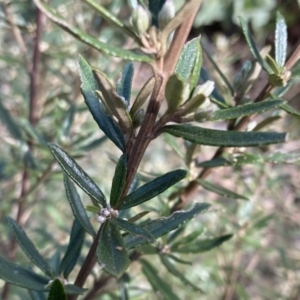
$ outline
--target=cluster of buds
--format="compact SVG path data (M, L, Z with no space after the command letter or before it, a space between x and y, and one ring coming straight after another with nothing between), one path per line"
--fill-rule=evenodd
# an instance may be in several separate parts
M118 217L119 213L118 210L113 210L115 209L111 208L109 204L108 204L106 208L102 208L100 212L99 211L99 216L97 217L97 221L102 224L105 223L106 220L110 218L114 218Z

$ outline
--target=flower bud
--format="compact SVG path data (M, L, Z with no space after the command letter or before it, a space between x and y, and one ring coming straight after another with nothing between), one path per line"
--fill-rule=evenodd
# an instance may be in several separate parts
M206 98L210 96L214 89L214 84L216 84L212 81L208 80L203 84L202 85L198 85L195 89L192 97L196 97L194 96L201 94L205 96Z
M142 34L146 32L150 25L150 15L146 9L145 9L140 5L138 5L134 11L132 17L132 23L135 28L139 34Z
M175 7L173 1L174 0L166 0L160 12L159 11L158 20L159 28L162 29L164 28L175 15Z
M97 221L101 224L105 223L106 219L104 216L101 215L97 217Z

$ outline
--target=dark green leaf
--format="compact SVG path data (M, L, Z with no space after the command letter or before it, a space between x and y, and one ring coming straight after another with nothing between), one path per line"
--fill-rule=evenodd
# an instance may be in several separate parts
M62 168L75 183L90 196L99 202L102 206L106 206L106 200L104 195L97 185L93 181L77 163L63 150L58 146L54 144L47 144L52 153L55 158L58 162Z
M184 83L181 79L177 74L172 74L174 75L171 75L167 82L165 90L165 96L167 101L168 107L168 113L172 113L176 111L179 106L182 102L184 97Z
M187 245L182 244L182 246L172 250L173 252L182 253L199 253L208 251L220 245L224 242L230 239L233 235L229 234L212 239L200 240L194 241L194 242Z
M6 219L18 243L24 252L31 261L46 274L50 277L53 277L55 273L48 263L38 251L34 245L23 230L12 218L8 217L6 217Z
M122 236L117 226L111 222L107 221L102 225L97 251L98 262L105 271L116 277L120 277L126 270L129 264L129 260L128 253L125 246Z
M136 206L146 201L155 197L187 176L187 172L184 170L177 169L179 170L172 171L161 176L151 181L140 187L129 195L122 199L122 202L120 202L119 209L121 210Z
M50 279L50 278L45 277L37 274L16 264L11 262L0 256L0 277L5 281L25 288L38 291L44 291L48 289L46 287Z
M244 34L249 47L251 52L253 56L256 60L268 74L270 74L272 73L272 69L270 68L266 62L261 56L251 35L248 26L245 21L241 18L238 19L240 19L240 23Z
M202 162L198 163L197 161L196 166L198 167L207 168L211 168L223 166L231 165L230 161L229 161L224 158L220 157L221 158L217 158Z
M111 117L104 113L98 97L95 93L95 91L100 89L91 68L85 60L80 56L79 59L79 70L81 78L82 85L81 86L81 91L84 97L85 101L90 111L101 130L105 133L108 138L110 138L121 151L125 152L125 142L124 137L120 130L114 122Z
M203 145L219 146L232 147L241 147L258 146L285 142L287 138L287 133L265 132L247 132L227 131L208 129L194 126L182 125L169 125L164 127L163 126L163 131L192 142Z
M112 207L114 207L120 199L120 198L122 194L126 179L127 173L127 163L126 154L123 154L120 158L118 162L116 167L115 172L112 183L110 199L110 203Z
M81 250L84 240L85 235L85 231L77 219L74 219L73 225L71 231L69 244L66 252L60 264L59 270L59 274L63 272L64 278L68 278L69 275L75 266L78 258L80 255Z
M84 289L75 285L71 284L68 284L64 286L65 288L66 293L68 294L81 295L85 292L86 292L86 289Z
M286 103L285 103L281 105L280 104L280 108L289 114L290 114L297 118L300 118L300 112L296 111L296 110Z
M239 118L245 116L254 115L252 114L260 113L273 109L286 102L282 100L267 100L261 102L245 104L232 108L219 110L215 111L212 117L210 118L213 120L223 120Z
M68 177L68 175L64 174L64 182L68 201L69 201L74 216L85 230L94 237L96 235L95 231L90 222L85 209L81 201L79 194L78 194L74 185Z
M156 26L157 28L159 27L158 20L158 15L166 0L149 0L148 2L150 13L151 11L152 19L152 25Z
M110 44L110 43L101 42L96 38L84 32L68 23L64 18L57 13L52 10L49 6L39 0L34 0L35 5L51 20L60 27L64 30L69 33L77 39L81 41L91 47L99 51L112 56L118 57L129 60L147 62L151 62L152 60L148 55L138 54L132 51L123 49Z
M177 296L177 295L173 293L172 289L167 282L160 277L158 275L159 271L152 266L149 262L145 260L141 260L142 266L143 264L142 270L152 287L155 292L159 292L163 298L163 299L168 300L180 300Z
M196 52L196 56L193 69L191 74L190 85L190 91L194 91L192 90L197 86L200 76L202 64L202 49L200 43L197 43Z
M248 198L244 196L238 194L223 187L209 182L201 179L197 179L198 184L202 186L205 189L218 194L222 196L234 199L241 199L248 200Z
M62 283L59 279L56 279L52 282L49 293L47 300L66 300L67 298L64 288L63 284Z
M200 228L200 229L195 230L191 233L186 236L182 237L174 243L172 243L171 250L175 249L181 245L185 245L192 242L193 241L198 237L204 232L204 228Z
M134 73L134 68L132 63L130 62L125 65L121 72L121 77L117 84L116 89L117 93L124 98L127 104L127 108L129 106L130 102L131 90L132 84L132 80Z
M194 66L198 51L199 48L200 38L196 38L185 44L176 66L175 72L180 76L180 78L184 80L184 82L187 82L192 72Z
M133 217L128 220L128 222L134 223L135 222L143 217L149 213L151 212L149 211L144 211L140 213L139 213Z
M163 264L170 273L181 280L184 285L188 285L192 287L194 290L198 291L203 292L201 289L187 279L186 278L182 273L182 272L177 269L176 268L172 262L171 263L169 259L166 255L162 254L161 256L160 254L160 259Z
M28 291L30 295L31 299L32 300L46 300L46 297L44 292L29 290Z
M284 19L281 14L277 11L276 20L275 43L275 59L278 66L283 67L285 63L286 58L287 46L287 27Z
M157 238L177 228L184 223L193 218L199 214L207 210L210 205L206 203L196 203L192 209L188 211L180 211L174 212L171 216L167 217L160 218L149 222L141 227L149 232L156 238ZM141 237L136 237L138 236L130 234L124 237L127 248L132 248L138 245L147 243L147 240Z
M155 238L146 230L132 223L122 219L116 218L117 219L112 219L111 222L115 222L115 223L119 228L128 232L134 235L140 236L152 243L155 243Z
M0 119L7 128L7 129L11 135L13 137L18 140L22 141L22 133L19 127L13 118L10 114L8 110L2 105L2 101L0 99Z

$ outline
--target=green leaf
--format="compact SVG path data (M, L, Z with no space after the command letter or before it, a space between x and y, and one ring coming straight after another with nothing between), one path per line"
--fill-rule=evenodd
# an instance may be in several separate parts
M281 105L280 104L280 108L289 114L290 114L295 117L298 118L300 118L300 112L296 111L296 110L286 103L285 103Z
M146 215L150 213L150 211L145 211L141 212L136 215L128 220L128 222L133 223L140 219Z
M28 237L24 231L12 218L8 217L6 217L7 223L8 221L9 226L13 233L18 243L28 258L39 268L46 274L50 277L53 277L55 273L48 263L44 258L38 251L34 245Z
M201 162L196 164L197 167L208 168L212 168L217 167L230 165L230 162L224 158L220 157L221 158L217 158L206 161Z
M179 246L181 245L185 245L192 242L204 232L204 228L200 228L200 229L195 230L191 233L186 236L179 238L181 239L177 241L173 243L172 244L171 249L175 249Z
M64 286L65 290L67 294L81 295L87 291L87 289L84 289L75 285L71 284L68 284Z
M102 206L106 206L106 200L104 195L97 185L93 181L77 163L63 150L58 146L54 144L47 144L54 157L58 162L62 168L75 183L90 196L94 199L98 201Z
M165 96L167 101L168 107L167 113L171 113L175 112L184 99L184 83L182 79L176 74L172 74L174 75L171 75L167 82L165 90Z
M0 278L7 282L26 288L31 290L42 291L46 291L47 289L46 287L50 279L46 277L39 275L29 270L24 268L17 264L11 262L0 256Z
M159 292L160 295L161 293L162 298L166 300L180 300L177 296L172 290L170 286L165 280L158 276L159 271L153 267L153 265L149 263L149 262L145 260L141 260L142 266L142 270L152 287L155 292Z
M124 67L121 72L121 77L117 84L116 88L117 94L124 98L127 104L127 108L129 106L130 102L131 91L132 85L132 81L134 73L134 68L132 63L130 62L124 66Z
M224 235L216 238L210 239L200 240L194 241L194 242L187 245L182 244L182 246L172 250L173 252L182 253L199 253L208 251L214 248L219 246L224 242L230 239L233 235L229 234L228 235Z
M69 202L74 216L85 230L93 237L97 234L96 233L90 222L90 221L86 213L86 211L82 203L79 195L74 185L68 177L68 175L64 174L64 183L68 200Z
M147 62L151 62L152 58L147 55L139 54L132 51L123 49L104 42L99 41L98 39L84 32L68 23L62 16L55 12L47 5L39 0L34 0L35 5L52 21L64 30L73 36L77 39L91 47L103 53L113 56L118 57L129 60L136 61Z
M232 108L219 110L215 111L212 117L211 116L211 120L223 120L240 118L240 117L252 115L257 113L261 113L275 108L285 103L285 101L281 100L268 100L260 102L245 104Z
M252 131L256 132L254 131L259 131L264 128L278 120L281 119L281 116L273 116L269 117L265 119L261 122L256 125L252 130Z
M155 197L187 176L187 171L179 169L174 171L169 172L153 180L140 187L136 190L130 194L123 198L118 207L121 210L136 206L142 203Z
M285 64L287 48L287 27L284 19L281 14L277 12L276 17L276 21L275 42L275 59L277 64L282 68Z
M119 228L137 236L141 236L147 240L149 241L147 242L155 243L155 238L147 231L139 226L136 225L128 221L120 219L121 218L114 218L116 219L112 219L111 222L114 222Z
M258 146L285 142L287 138L287 133L265 132L247 132L227 131L208 129L194 126L182 125L169 125L163 127L163 131L192 142L203 145L219 146L232 147L241 147Z
M65 292L64 287L62 283L59 279L55 279L52 283L51 286L47 300L67 300L67 297Z
M153 25L158 28L159 27L158 20L158 15L161 9L166 1L167 0L149 0L148 5L149 5L149 9L151 13L152 17L152 25Z
M79 147L78 150L81 151L86 152L91 150L95 148L100 146L101 145L107 140L107 135L106 137L105 135L101 137Z
M199 47L200 39L201 38L196 38L185 44L178 61L176 67L175 71L184 82L187 82L192 72L193 68L194 67Z
M172 230L177 228L184 223L200 214L208 209L210 205L206 203L196 203L192 209L187 211L180 211L174 212L171 216L167 217L163 217L155 220L153 220L146 224L141 227L149 232L156 238L168 233ZM141 237L137 237L136 235L129 234L124 237L125 242L127 248L132 248L139 245L147 243L147 240Z
M190 85L190 91L193 91L194 89L198 84L198 83L200 76L202 64L202 51L201 44L199 43L197 43L196 52L196 56L193 69L191 74Z
M124 137L120 130L114 122L112 118L106 114L104 112L98 97L95 93L96 90L100 90L91 68L85 60L80 56L78 61L79 65L79 70L81 78L82 85L81 86L81 91L84 97L86 103L93 117L100 128L104 132L106 136L112 140L119 149L123 152L125 152L125 142Z
M59 269L59 273L63 272L64 278L68 278L69 275L72 271L75 266L80 254L84 240L85 235L85 231L78 220L74 219L70 236L70 240L65 254L60 264Z
M262 57L259 52L253 39L250 33L250 31L245 21L241 18L238 19L240 19L240 23L244 34L249 47L251 52L253 56L256 60L268 74L270 74L272 73L272 69L270 68L266 62Z
M130 261L128 255L122 236L117 226L113 223L108 221L102 226L101 230L97 251L98 262L103 269L110 274L118 278L125 272L128 267Z
M22 141L22 133L19 127L13 118L10 114L8 110L2 105L2 101L0 99L0 119L7 128L7 129L11 135L13 137L18 140Z
M164 136L165 140L174 151L175 151L183 160L185 155L184 154L177 143L176 139L171 135L166 133L165 135L164 133Z
M65 116L61 127L61 131L64 136L68 136L70 131L70 129L73 123L75 114L76 112L76 105L73 103L70 107Z
M218 194L222 196L234 199L241 199L248 200L248 198L244 196L238 194L223 187L209 182L201 179L197 179L197 183L203 187L205 189Z
M115 172L112 183L110 199L110 203L112 207L114 207L120 199L120 198L122 194L126 179L127 173L127 163L126 154L123 154L120 158L118 162L116 167Z
M195 290L200 292L204 292L201 289L191 282L183 275L181 271L179 271L169 259L167 256L168 255L161 254L159 256L162 263L170 273L181 280L184 285L188 285L190 286Z

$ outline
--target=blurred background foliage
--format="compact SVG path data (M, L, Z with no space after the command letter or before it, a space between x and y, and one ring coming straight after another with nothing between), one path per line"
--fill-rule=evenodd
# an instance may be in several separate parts
M0 144L0 251L2 256L11 257L11 237L3 218L10 214L14 219L21 201L24 206L20 222L37 246L54 264L66 248L73 217L65 195L61 169L54 163L44 141L58 143L74 156L105 193L109 194L116 158L119 154L111 142L105 139L85 107L81 93L76 61L80 53L95 68L101 69L116 83L124 61L100 53L84 45L49 21L44 20L41 44L41 59L39 69L38 104L37 109L38 121L34 127L28 121L30 97L30 66L34 52L37 10L31 0L0 1L0 99L1 103ZM205 293L199 293L170 275L156 258L149 256L162 278L166 278L180 299L300 299L300 186L299 165L294 164L284 165L270 164L245 165L233 167L224 167L210 176L211 180L248 197L249 201L226 198L202 189L194 200L213 204L210 210L185 226L183 236L196 230L202 230L201 238L210 238L231 232L235 236L219 248L200 254L184 254L180 257L192 265L182 265L180 271ZM243 62L251 57L238 22L238 16L242 16L250 25L260 49L267 44L273 43L276 11L281 11L289 27L289 49L293 46L299 37L300 27L300 14L299 3L295 0L206 0L196 18L190 39L201 34L204 45L209 48L218 66L232 81ZM107 43L129 48L133 46L130 40L109 25L89 7L81 1L70 1L52 0L51 5L69 22ZM162 136L149 146L140 169L141 180L146 180L156 175L185 165ZM131 299L157 299L140 269L140 264L136 261L130 267L126 285ZM281 120L270 127L274 130L291 132L291 141L284 145L271 147L285 151L300 150L299 121L281 112ZM100 0L101 4L125 22L129 22L130 7L121 0ZM169 212L168 197L175 189L171 189L161 198L144 207L157 215L165 215ZM149 67L135 62L134 88L133 97L150 75ZM219 86L221 94L226 98L226 88L205 56L204 66ZM300 108L300 87L292 89L285 97L294 108ZM25 197L20 199L23 169L30 173L29 184L32 189ZM10 299L35 299L25 290L12 286ZM210 158L214 152L212 147L202 147L196 159L203 161ZM32 265L18 249L14 260L26 266ZM118 299L119 292L109 287L108 292L102 299ZM261 89L259 81L249 93L249 97L254 97ZM7 110L18 128L15 134L7 119ZM87 239L82 255L82 261L92 240ZM190 145L180 141L179 146L184 153ZM88 204L88 197L79 190L82 199ZM184 1L178 0L174 3L178 9ZM18 39L16 32L21 32L22 39ZM95 268L94 273L99 274L101 268ZM0 279L0 289L5 284ZM168 243L166 237L160 243Z

